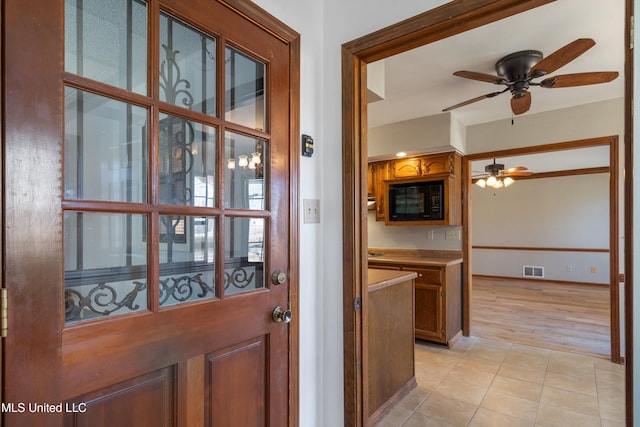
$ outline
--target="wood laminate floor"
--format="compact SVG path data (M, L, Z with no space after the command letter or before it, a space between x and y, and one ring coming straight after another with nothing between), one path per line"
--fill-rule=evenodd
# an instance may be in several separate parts
M563 284L527 280L474 277L472 292L471 335L478 337L605 358L610 358L610 302L609 288L589 285Z

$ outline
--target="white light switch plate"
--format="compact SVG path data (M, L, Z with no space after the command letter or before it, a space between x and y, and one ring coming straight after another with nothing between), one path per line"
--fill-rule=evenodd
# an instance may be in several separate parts
M319 199L303 199L304 223L307 224L311 224L320 223L320 214Z

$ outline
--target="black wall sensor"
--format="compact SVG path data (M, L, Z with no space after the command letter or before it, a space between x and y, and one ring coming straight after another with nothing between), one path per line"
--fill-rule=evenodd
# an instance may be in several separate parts
M308 135L303 134L301 139L302 143L302 155L307 157L311 157L314 151L313 148L314 141L312 137Z

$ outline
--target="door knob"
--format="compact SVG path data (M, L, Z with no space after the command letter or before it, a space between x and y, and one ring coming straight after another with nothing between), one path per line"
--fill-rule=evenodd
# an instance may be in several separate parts
M272 278L272 283L276 285L283 284L287 279L287 275L283 272L277 270L272 273L271 280Z
M289 323L292 319L292 314L291 310L287 309L283 309L282 307L278 306L273 310L272 315L272 317L273 321L278 323L280 322Z

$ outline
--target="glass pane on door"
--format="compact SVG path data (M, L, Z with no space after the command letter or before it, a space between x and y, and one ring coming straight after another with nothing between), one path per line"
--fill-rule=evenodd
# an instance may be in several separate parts
M124 89L142 94L147 94L147 8L145 2L138 0L104 0L96 1L74 0L65 0L65 70L78 75Z
M147 246L143 231L146 227L147 216L135 214L120 214L66 211L64 215L65 312L65 321L69 323L113 315L124 314L147 309Z
M266 113L265 78L266 68L265 64L251 57L232 47L226 46L225 52L225 119L254 129L266 131Z
M212 116L216 116L216 39L162 12L160 22L160 100Z
M216 218L210 217L171 215L160 215L160 306L167 306L187 302L214 298L216 294L215 287L215 264Z
M226 217L225 222L225 273L224 294L228 295L260 289L265 287L264 275L265 263L266 231L265 226L266 222L264 218L242 218Z
M259 210L265 209L266 203L266 190L265 183L267 166L269 162L267 141L231 132L225 132L225 154L227 158L225 165L225 207L229 208Z
M64 195L65 199L123 202L147 202L146 178L147 170L146 126L147 122L147 110L137 106L70 87L65 87Z
M215 182L217 129L213 127L166 114L160 114L160 162L159 166L160 182L160 203L165 204L214 207L215 203Z

